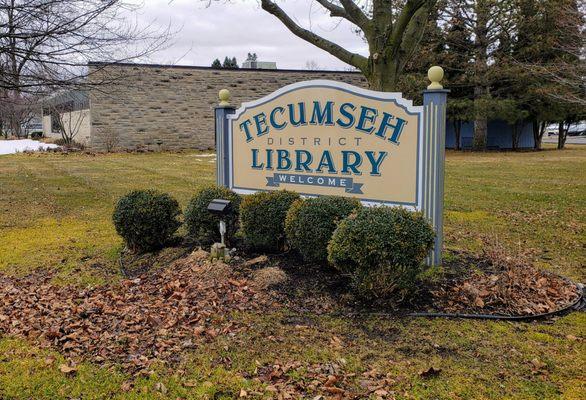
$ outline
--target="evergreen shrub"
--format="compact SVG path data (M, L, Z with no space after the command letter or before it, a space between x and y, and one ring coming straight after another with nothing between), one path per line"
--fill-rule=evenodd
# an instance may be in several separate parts
M220 242L221 237L219 231L219 225L220 217L210 213L207 209L210 202L215 199L223 199L231 201L231 212L224 219L226 223L226 240L229 245L232 242L238 227L239 210L241 198L239 195L227 188L219 186L212 185L201 188L197 191L187 206L185 212L185 223L188 237L199 244L206 245L216 242Z
M328 246L328 261L341 272L350 275L353 288L359 296L369 300L390 298L395 296L402 297L414 289L417 276L426 268L422 262L434 245L434 232L421 213L411 212L402 208L377 207L365 208L360 209L339 223Z
M120 198L115 207L113 215L113 221L117 232L124 240L130 250L136 252L145 252L155 250L164 246L174 234L182 223L178 219L181 213L178 202L168 194L152 190L135 190Z
M268 251L272 252L281 250L284 244L285 234L284 227L286 215L289 208L293 202L299 199L299 194L290 191L280 190L279 191L259 192L251 195L245 196L242 200L240 208L240 227L242 236L246 245L257 251Z
M324 196L304 200L300 199L294 202L288 211L285 223L285 230L288 241L293 249L299 252L305 261L309 262L322 263L327 261L327 245L338 223L361 206L360 200L354 198L335 196Z

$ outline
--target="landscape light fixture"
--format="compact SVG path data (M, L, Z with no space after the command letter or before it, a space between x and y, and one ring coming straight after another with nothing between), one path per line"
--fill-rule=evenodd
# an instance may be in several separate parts
M219 228L221 236L221 244L225 246L225 240L226 226L225 217L231 212L232 208L231 202L229 200L221 199L214 199L208 204L207 209L210 213L219 217L220 219Z

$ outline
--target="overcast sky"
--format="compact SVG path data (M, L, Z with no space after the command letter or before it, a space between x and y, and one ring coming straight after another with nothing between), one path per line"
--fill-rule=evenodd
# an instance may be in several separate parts
M259 2L255 0L233 0L228 4L223 0L213 3L208 7L200 0L142 0L144 6L137 12L138 24L164 27L170 24L173 30L181 29L174 37L169 48L152 55L149 62L168 64L198 65L209 66L216 57L222 60L226 56L235 56L240 64L245 60L247 52L256 52L260 61L276 61L278 68L305 69L306 61L314 60L321 69L346 69L347 65L325 52L293 35L277 19L260 8ZM349 50L366 54L367 48L363 41L354 33L349 23L332 18L313 0L278 0L280 5L303 26L342 45Z

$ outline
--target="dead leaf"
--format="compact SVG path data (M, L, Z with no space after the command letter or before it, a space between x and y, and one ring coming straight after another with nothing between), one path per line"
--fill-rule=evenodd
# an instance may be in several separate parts
M535 369L542 369L546 367L546 364L541 361L537 358L535 358L531 360L531 363Z
M193 329L193 333L195 336L199 336L203 333L205 332L205 328L201 326L198 326Z
M66 364L60 364L59 366L59 370L63 373L67 375L73 375L77 372L77 368L74 366L70 366Z
M338 380L338 378L337 377L333 375L329 375L326 382L325 381L324 386L329 387L329 386L333 386Z
M343 342L339 337L335 336L333 336L330 341L330 342L333 346L337 348L341 348L343 346Z
M477 307L483 308L485 305L485 304L481 297L476 297L476 299L474 301L474 305Z
M327 386L329 387L325 387L324 390L332 394L342 394L346 392L342 389L334 386Z
M264 264L264 263L268 262L268 258L266 255L262 255L255 258L248 260L244 263L244 266L249 267L260 264Z
M161 382L157 382L155 386L155 390L156 390L162 393L163 394L167 394L168 390L166 386Z

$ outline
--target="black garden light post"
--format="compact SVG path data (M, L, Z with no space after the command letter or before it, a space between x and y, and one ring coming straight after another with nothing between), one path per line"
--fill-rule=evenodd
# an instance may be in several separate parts
M232 208L231 202L229 200L221 199L213 199L208 205L207 209L210 213L219 217L220 219L219 225L219 229L221 237L221 243L213 243L211 251L212 258L224 259L228 256L225 245L226 223L225 219L227 215L231 212Z

